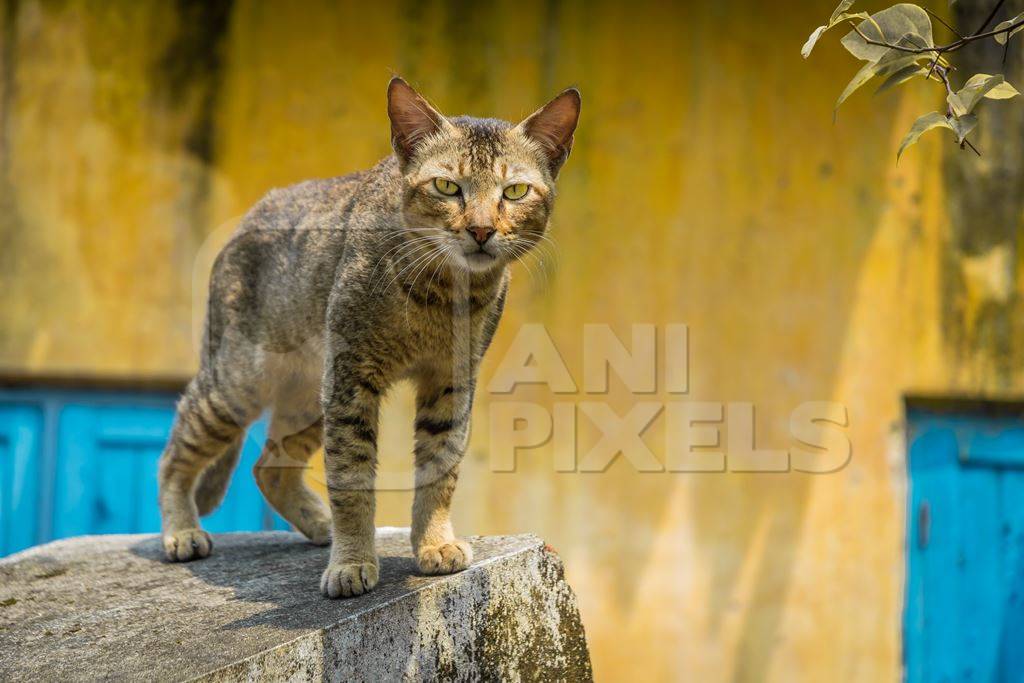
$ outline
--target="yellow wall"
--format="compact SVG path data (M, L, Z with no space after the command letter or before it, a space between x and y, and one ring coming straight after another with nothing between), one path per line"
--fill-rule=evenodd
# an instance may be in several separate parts
M1007 293L983 278L950 301L948 237L940 142L928 139L894 165L894 149L913 118L932 104L923 85L874 100L860 93L832 124L832 102L856 65L830 40L805 64L798 46L830 8L824 2L554 2L436 3L236 2L218 35L216 8L181 14L170 2L20 1L3 14L0 209L0 366L31 371L180 375L195 367L193 282L201 283L209 235L215 241L268 188L363 168L389 152L383 90L391 73L403 73L446 112L520 118L569 83L583 90L584 116L563 178L554 231L559 258L516 272L511 299L481 386L523 322L544 322L579 383L583 323L609 323L623 336L634 321L690 325L690 400L755 403L758 446L788 448L788 414L805 400L835 400L848 406L853 460L836 475L639 473L620 459L604 473L555 473L550 449L523 452L515 474L490 471L485 423L491 398L481 389L474 440L457 497L456 523L464 534L538 532L562 554L579 597L598 679L773 680L894 680L900 673L904 500L901 396L907 391L1021 391L1023 374L996 373L969 341L950 342L948 307L971 312ZM386 420L382 471L408 474L408 394L400 391ZM378 524L407 524L411 493L382 492ZM634 400L616 383L608 400L621 411ZM534 388L511 397L549 402L551 394ZM657 430L648 438L654 453L664 456ZM1016 263L1009 296L1020 298ZM594 429L583 426L580 442L593 443Z

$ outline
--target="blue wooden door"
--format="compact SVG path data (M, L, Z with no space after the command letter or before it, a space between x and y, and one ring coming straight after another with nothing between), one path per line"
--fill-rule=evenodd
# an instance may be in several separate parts
M39 406L25 405L0 405L0 556L18 551L34 544L39 532L40 508L39 490L43 415Z
M157 463L170 433L177 396L171 393L139 393L107 391L69 391L57 389L0 389L0 556L52 539L85 534L159 532L160 525L157 495ZM267 529L290 529L289 525L267 505L250 474L265 441L265 424L257 421L248 432L239 463L221 507L201 523L213 533Z
M938 681L1024 681L1024 420L999 409L988 413L975 409L961 414L931 409L910 409L908 459L910 487L908 514L908 564L904 638L906 678L911 683Z
M57 475L54 500L54 538L99 533L156 532L160 530L159 511L156 504L158 459L167 441L173 418L173 408L108 405L70 404L61 413L58 436ZM221 507L202 523L211 532L244 531L288 527L266 504L250 472L259 456L264 437L264 426L259 424L251 429L244 446L241 460Z

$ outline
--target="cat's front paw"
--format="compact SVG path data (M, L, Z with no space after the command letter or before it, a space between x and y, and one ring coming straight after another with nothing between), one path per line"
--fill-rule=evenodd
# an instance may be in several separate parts
M212 539L208 533L198 528L192 528L165 533L162 538L166 559L172 562L181 562L204 558L212 552L213 546Z
M331 563L322 575L321 584L321 591L328 598L351 597L361 595L375 587L379 578L379 571L377 563Z
M449 574L464 570L472 563L473 555L471 547L464 541L457 539L438 545L425 545L420 547L417 552L417 562L419 569L422 573L430 575Z

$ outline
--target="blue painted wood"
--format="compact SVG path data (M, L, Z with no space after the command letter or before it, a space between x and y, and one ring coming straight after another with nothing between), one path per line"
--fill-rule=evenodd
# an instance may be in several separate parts
M1000 476L1001 532L1002 574L1001 581L1004 603L999 644L997 679L1007 681L1024 679L1024 583L1024 471L1006 471Z
M961 640L957 649L965 655L959 658L956 681L996 681L1003 605L1000 532L1001 528L998 471L977 468L964 468L959 473L960 494L958 515L962 521L956 577L958 585L957 627Z
M908 470L909 474L906 604L904 618L904 651L908 683L939 681L1024 681L1024 509L1024 443L1020 439L1024 425L1019 421L910 411L909 426Z
M67 404L60 415L57 441L58 447L53 529L55 538L94 533L159 532L159 516L156 512L156 465L169 434L174 412L166 408L119 406L97 406L80 403Z
M963 447L963 458L969 464L974 465L1007 468L1024 468L1024 425L1016 424L997 423L975 431L969 434Z
M911 501L908 516L912 523L911 532L908 536L908 575L917 590L908 592L905 623L907 670L907 682L912 683L930 681L953 680L956 660L932 657L932 652L957 646L956 609L958 586L951 568L958 562L956 548L960 534L960 518L955 514L957 451L955 435L952 430L940 428L926 431L912 441L910 452L911 476Z
M40 406L26 405L20 406L0 405L0 555L12 553L37 543L39 529L38 518L41 437L43 421L43 412Z
M108 391L99 392L19 389L0 391L0 556L37 543L78 534L156 532L161 527L157 502L157 465L172 425L176 396L147 393L135 395ZM260 454L265 437L265 422L252 425L243 447L241 460L221 507L202 523L211 532L291 528L265 502L250 473Z

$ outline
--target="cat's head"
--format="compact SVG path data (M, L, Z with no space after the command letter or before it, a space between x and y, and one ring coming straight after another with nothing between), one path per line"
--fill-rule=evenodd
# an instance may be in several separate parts
M442 115L401 78L394 78L388 88L388 105L393 145L404 179L403 216L411 241L444 255L451 265L479 272L504 265L534 247L546 231L555 196L555 178L570 152L582 102L578 90L567 89L516 126L502 120L465 117L449 118Z

